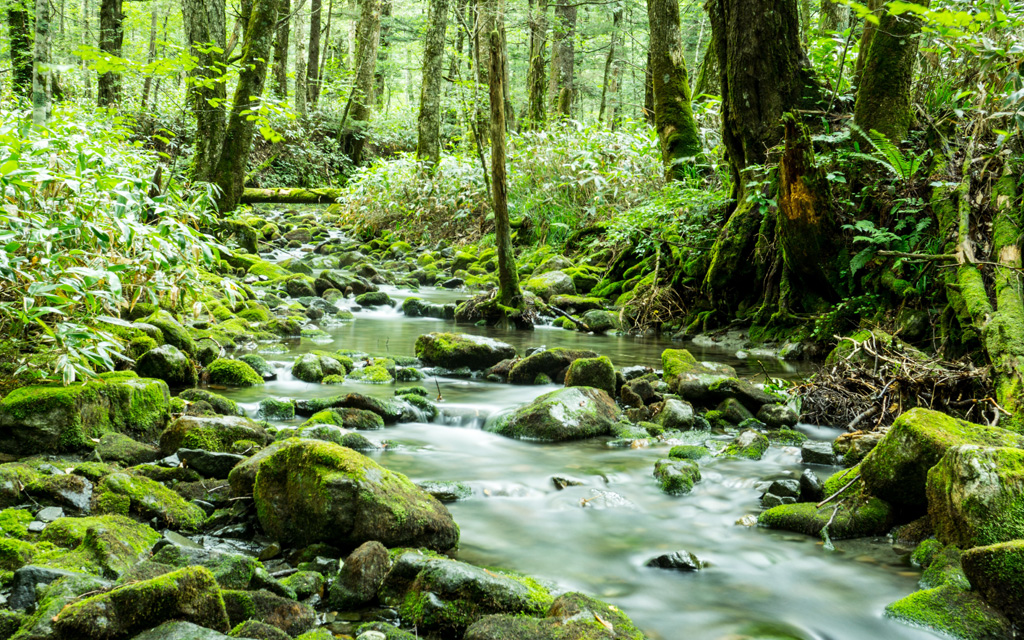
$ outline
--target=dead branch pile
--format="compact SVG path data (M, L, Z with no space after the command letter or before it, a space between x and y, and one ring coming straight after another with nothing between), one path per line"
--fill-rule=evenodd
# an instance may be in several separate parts
M862 340L847 337L840 338L840 348L836 351L847 354L823 366L810 381L798 389L802 399L802 421L854 430L869 431L890 425L902 412L915 407L927 407L976 423L995 424L1004 412L993 398L991 377L987 367L980 368L967 361L944 361L931 357L893 337L874 333Z

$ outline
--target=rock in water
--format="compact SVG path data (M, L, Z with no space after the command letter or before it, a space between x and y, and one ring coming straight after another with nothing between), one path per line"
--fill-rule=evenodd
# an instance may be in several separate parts
M376 540L387 546L421 546L441 551L454 547L458 542L459 530L448 510L438 501L417 487L403 475L386 470L356 451L325 441L289 439L275 445L274 450L259 460L255 478L254 495L259 519L266 532L283 543L300 546L323 542L342 548L352 548L370 540ZM241 464L235 471L242 475L246 471ZM236 475L233 471L232 486L236 486Z
M666 553L651 559L645 565L649 567L690 572L698 571L703 567L703 563L693 554L685 550L681 550L671 553Z
M552 442L579 439L610 434L614 424L619 420L621 413L614 401L606 392L588 387L568 387L542 395L529 404L507 415L500 417L485 427L488 430L509 437Z
M486 369L506 359L515 357L516 353L514 347L506 343L484 337L465 334L443 333L432 333L418 336L415 347L416 356L428 365L454 369L465 367L475 370Z
M137 373L142 377L159 379L163 380L173 387L193 387L197 382L198 378L196 370L186 354L173 345L165 344L149 350L138 359L136 366Z

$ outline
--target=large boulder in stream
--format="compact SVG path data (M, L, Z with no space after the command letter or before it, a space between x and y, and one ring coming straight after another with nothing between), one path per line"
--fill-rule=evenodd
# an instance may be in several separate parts
M768 528L787 530L818 537L827 525L831 539L842 539L885 534L893 525L893 510L888 503L867 493L860 477L860 467L855 467L838 472L828 479L824 486L824 495L831 499L826 503L804 502L775 506L761 513L757 523Z
M576 290L575 285L571 277L562 271L555 270L544 273L528 279L523 285L523 289L535 293L547 302L552 296L561 295L576 295Z
M1024 436L1004 429L970 423L939 412L916 407L898 417L891 428L878 444L864 459L860 467L865 486L870 493L887 501L903 513L903 519L907 520L924 513L928 505L926 494L927 475L949 449L962 445L976 445L992 447L1024 447Z
M514 364L508 373L508 381L513 384L535 384L540 376L558 382L562 380L570 365L576 360L597 358L598 354L592 351L575 349L559 348L554 348L536 352Z
M543 395L511 413L499 417L487 425L484 429L509 437L550 442L582 439L609 434L615 424L621 417L621 412L611 397L604 391L589 387L567 387Z
M160 380L140 378L132 371L99 375L98 379L66 387L57 385L29 386L14 390L0 401L0 452L17 455L32 455L75 451L92 447L92 441L112 432L124 433L140 441L154 440L168 422L170 397L167 384Z
M464 640L505 640L510 638L537 640L644 640L645 636L619 608L580 593L570 592L558 597L552 604L543 618L503 614L484 617L470 626L464 636Z
M506 359L516 357L515 348L508 344L486 337L463 334L436 332L419 336L415 345L415 355L428 365L452 369L464 367L474 370L486 369Z
M253 491L259 520L267 534L285 544L301 546L322 542L348 550L370 540L376 540L389 547L420 546L441 551L452 548L458 543L459 529L448 510L437 500L417 487L403 475L385 469L358 452L329 442L314 440L290 439L275 444L253 458L258 458ZM251 470L251 460L232 471L231 488L244 487L244 478Z

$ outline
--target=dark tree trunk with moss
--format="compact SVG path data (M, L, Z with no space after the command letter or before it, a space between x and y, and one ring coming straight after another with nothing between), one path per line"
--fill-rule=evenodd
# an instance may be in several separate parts
M25 3L30 0L12 0L7 9L7 17L10 48L12 83L12 88L15 94L27 98L31 98L32 84L33 54L30 15Z
M701 154L701 145L690 104L690 88L686 70L680 31L679 9L677 0L648 0L651 64L654 98L655 123L668 179L683 179L687 173L684 161Z
M568 117L572 109L574 98L575 48L574 44L577 18L577 6L565 0L558 0L555 6L555 17L553 23L551 63L549 87L549 100L554 114L561 117Z
M905 139L914 120L911 98L911 90L921 28L920 18L910 11L898 15L885 11L881 17L878 27L870 41L870 47L861 72L854 117L855 123L864 131L876 130L895 143ZM927 7L930 0L919 0L917 4Z
M359 164L365 140L366 129L368 125L373 104L374 81L383 5L382 0L362 0L360 17L357 27L356 72L355 83L346 104L346 109L342 117L340 140L342 149L351 159L354 164Z
M859 50L854 72L854 84L859 85L860 76L867 59L873 37L878 27L871 21L865 19L859 41ZM873 14L880 19L884 12L883 8L887 0L868 0L866 4Z
M120 58L122 53L124 33L123 24L123 5L122 0L102 0L100 10L100 29L99 48L105 54ZM115 105L121 100L121 74L113 72L107 72L99 76L97 99L98 105L102 107L110 107Z
M221 211L232 211L239 203L244 187L244 181L256 123L246 117L258 108L263 91L275 34L278 15L278 0L255 0L248 21L240 64L240 71L215 177L215 181L222 191L217 203Z
M152 65L156 57L156 39L158 19L158 14L155 8L151 11L151 21L149 43L147 55L147 65ZM147 74L145 78L140 102L142 111L146 111L149 96L152 82L152 74Z
M34 125L43 126L50 118L51 113L52 83L51 63L50 50L51 26L49 0L36 0L36 5L34 25L34 59L32 79L32 117Z
M187 94L189 103L196 118L195 148L193 163L193 178L198 181L212 182L224 137L226 106L226 86L221 79L225 70L225 62L222 53L226 45L226 26L225 3L221 0L182 0L183 25L185 30L186 41L190 44L189 54L195 59L196 65L190 72Z
M273 94L279 98L287 98L288 92L288 55L290 32L290 0L279 0L281 4L279 11L280 15L279 25L275 35L273 54Z
M819 35L824 35L830 32L844 31L847 27L849 23L850 10L848 6L834 0L821 0L820 8L819 27Z
M645 120L652 126L655 124L654 99L653 78L651 59L652 58L650 50L648 50L644 72L644 102L642 111Z
M529 49L530 55L527 82L528 101L527 114L523 122L523 127L528 130L541 129L546 121L545 84L546 79L544 58L547 41L547 0L530 0L529 19Z
M424 44L421 93L418 120L417 158L433 166L440 160L440 116L442 73L444 58L445 35L448 19L448 0L430 0L427 28Z
M699 71L692 96L693 100L699 102L707 95L720 95L720 81L721 83L718 54L715 45L716 41L712 36L707 43L704 54L699 67Z
M311 0L311 6L309 40L307 55L306 74L306 99L308 108L315 107L319 97L320 89L319 67L322 5L322 0Z
M755 275L752 257L763 212L757 196L768 197L761 186L749 193L747 187L751 171L756 171L767 161L767 151L782 141L781 115L788 111L819 106L820 93L800 41L800 22L796 0L711 0L707 5L719 64L722 99L722 137L730 167L735 207L722 228L711 252L710 263L703 285L704 291L717 309L730 311L757 294L759 285Z
M615 111L617 105L618 95L617 72L621 62L616 58L619 54L621 35L621 26L623 11L621 5L614 5L613 10L613 21L609 49L604 68L601 97L598 120L603 123L606 119L606 113ZM614 121L614 115L610 118Z

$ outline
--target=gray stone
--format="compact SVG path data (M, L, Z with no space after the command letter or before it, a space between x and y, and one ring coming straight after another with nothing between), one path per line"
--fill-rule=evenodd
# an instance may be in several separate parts
M792 497L797 498L800 494L800 481L793 479L780 479L772 482L767 491L769 493L782 497Z
M212 452L203 450L182 448L177 451L177 455L186 465L204 477L222 479L226 479L233 468L239 463L245 460L245 456L230 453Z
M837 462L831 443L818 441L808 441L803 444L801 448L801 459L804 464L835 465Z
M797 424L799 416L795 411L786 405L780 404L765 404L757 411L756 418L771 428L778 429L785 427L792 427Z
M47 585L61 577L79 575L73 572L57 569L32 565L26 565L15 571L12 579L10 592L7 603L10 608L16 610L24 610L34 606L36 602L36 595L37 585Z
M217 631L202 627L190 622L178 621L173 621L164 623L157 627L148 630L134 637L133 640L232 640L230 636L221 633Z
M805 469L800 478L800 501L805 502L818 502L824 498L824 486L815 472L809 469Z
M63 509L59 507L46 507L36 513L36 519L44 523L48 523L63 517L64 513Z
M391 561L387 548L376 541L370 541L361 545L346 558L337 578L331 586L329 597L330 606L342 609L351 609L367 605L376 599L377 593L391 566Z
M661 411L653 417L652 421L668 430L688 430L693 428L695 423L695 414L692 405L686 402L672 398L667 398L662 404Z

